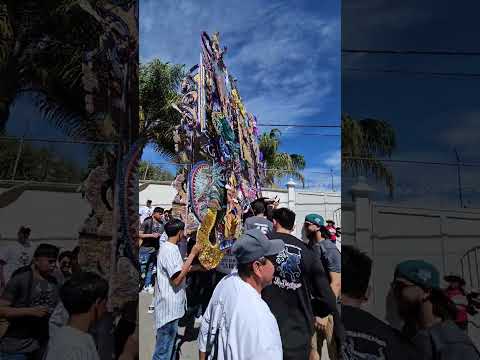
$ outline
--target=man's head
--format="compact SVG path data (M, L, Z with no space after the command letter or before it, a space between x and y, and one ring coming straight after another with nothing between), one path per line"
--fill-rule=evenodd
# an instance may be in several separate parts
M453 275L448 275L444 277L444 280L448 283L450 288L463 288L461 287L465 286L465 281L461 276L452 274Z
M245 232L235 243L231 250L237 261L237 267L239 275L244 279L250 279L262 289L271 283L274 275L276 259L276 255L283 250L285 245L282 240L269 240L259 229L253 229Z
M334 226L335 224L336 223L332 220L327 220L326 222L327 226Z
M324 221L323 217L317 214L311 213L313 214L309 214L305 217L303 229L308 239L315 239L317 233L321 232L321 230L324 226Z
M160 207L155 207L153 211L152 216L156 221L161 221L163 219L164 209Z
M72 277L64 283L60 290L60 297L65 308L70 315L70 316L81 315L89 316L90 323L93 323L102 317L106 310L106 305L109 287L108 286L108 282L97 274L89 272L79 272L72 275Z
M165 223L164 229L169 239L174 239L176 243L184 238L184 232L185 226L184 222L178 219L172 219L171 221L166 224Z
M342 245L342 297L349 298L357 301L360 303L364 302L368 300L368 292L372 266L372 260L364 253L352 246L348 245Z
M29 238L31 231L31 229L25 226L21 226L18 231L17 236L18 236L18 240L23 243L27 241Z
M425 314L435 315L443 319L450 318L454 315L455 311L448 299L440 288L439 272L433 265L422 260L409 260L398 264L395 270L394 279L391 286L391 289L396 300L399 314L405 321L415 321Z
M63 274L64 273L71 273L72 271L72 252L70 251L64 251L59 255L58 259L59 267Z
M57 265L57 261L59 250L56 246L49 244L41 243L36 249L33 256L33 262L35 267L39 273L43 276L51 275L54 271Z
M288 232L292 232L295 224L295 220L296 214L288 208L273 209L273 218L274 230L277 232L285 231Z
M149 209L152 205L152 200L147 200L146 203L146 205Z
M163 216L164 214L164 220L167 222L171 220L172 218L172 210L170 209L166 210L165 209Z
M266 214L265 213L265 205L263 201L258 201L260 200L253 202L251 206L252 206L252 210L255 216L262 215Z

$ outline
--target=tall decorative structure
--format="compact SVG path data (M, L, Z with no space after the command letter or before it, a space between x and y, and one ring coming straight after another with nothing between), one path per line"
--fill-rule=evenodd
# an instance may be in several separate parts
M211 37L204 31L201 35L201 50L200 63L192 68L182 83L181 88L182 98L176 109L182 114L182 121L175 131L174 138L181 163L186 164L180 169L174 182L177 192L173 205L174 215L181 216L190 229L198 229L197 240L203 245L199 259L203 266L210 269L218 266L223 256L233 244L240 234L242 213L248 209L250 202L261 196L261 186L265 171L257 142L256 117L245 110L235 79L229 73L223 59L226 49L220 47L219 34L216 33Z

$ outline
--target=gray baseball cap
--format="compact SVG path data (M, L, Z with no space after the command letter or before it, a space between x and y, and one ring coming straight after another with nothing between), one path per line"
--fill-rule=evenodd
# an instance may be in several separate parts
M232 248L232 252L238 263L245 264L256 260L262 257L275 255L279 253L283 250L285 245L283 241L277 239L269 240L259 229L253 229L245 232L235 243Z

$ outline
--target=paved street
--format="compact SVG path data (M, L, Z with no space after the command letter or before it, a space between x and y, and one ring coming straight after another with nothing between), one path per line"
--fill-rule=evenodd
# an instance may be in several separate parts
M140 351L140 356L139 360L151 360L155 344L154 327L153 314L148 314L147 311L148 307L151 303L152 295L140 293L139 298L139 309L140 327L139 331ZM185 334L185 327L180 327L179 334L185 337L185 341L181 347L181 353L180 360L194 360L198 359L198 350L196 341L198 333L198 328L193 327L193 331L189 333ZM329 360L325 347L322 356L322 360Z

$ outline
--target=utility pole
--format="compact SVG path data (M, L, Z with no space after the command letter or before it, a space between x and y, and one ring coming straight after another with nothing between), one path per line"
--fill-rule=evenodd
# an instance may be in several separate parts
M330 171L331 179L331 184L332 192L334 192L335 191L334 186L333 170L331 167Z
M461 174L461 170L460 165L461 167L461 161L458 153L456 148L454 148L455 156L456 154L457 164L457 170L458 188L459 200L460 204L460 208L463 208L463 196L462 191Z

